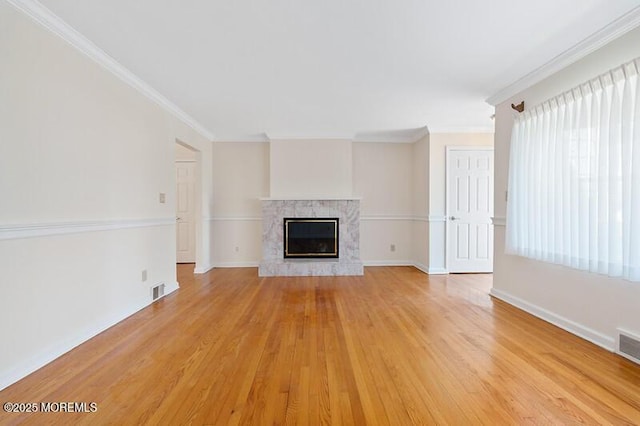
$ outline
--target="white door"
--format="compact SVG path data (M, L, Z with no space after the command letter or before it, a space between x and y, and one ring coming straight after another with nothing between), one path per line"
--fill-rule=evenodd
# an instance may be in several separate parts
M447 203L447 267L449 272L493 272L493 235L491 221L491 217L493 213L493 149L463 148L447 148L447 189L446 193Z
M176 174L177 188L176 195L177 199L176 206L176 255L178 263L195 263L195 162L184 162L178 161L176 164Z

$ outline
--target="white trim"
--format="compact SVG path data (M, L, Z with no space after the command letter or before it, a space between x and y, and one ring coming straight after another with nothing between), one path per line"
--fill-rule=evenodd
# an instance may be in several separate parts
M492 217L491 220L493 225L496 226L506 226L506 217L502 216L497 216L499 217Z
M558 327L593 343L612 352L615 352L615 338L611 337L554 313L501 290L491 288L490 295Z
M217 268L234 268L255 267L259 267L260 262L258 261L241 261L237 262L226 262L216 263L214 267Z
M194 269L194 274L203 274L208 272L214 268L214 266L209 264L208 264L204 266L195 265L197 266Z
M316 196L301 196L297 197L262 197L258 199L261 201L360 201L363 197L338 197Z
M495 151L495 147L494 146L490 146L484 145L485 146L463 145L447 145L445 147L447 151Z
M413 265L413 267L426 274L428 274L428 266L418 262L414 262Z
M153 301L149 298L147 302L137 306L130 310L124 312L116 313L92 325L87 327L76 335L61 341L57 341L53 347L49 347L45 353L40 353L28 359L21 361L16 365L6 374L0 378L0 391L46 365L83 343L150 305Z
M310 140L337 141L352 141L354 136L352 133L339 135L335 134L322 134L308 135L302 134L292 135L294 134L286 135L273 135L267 133L266 135L270 141L295 141Z
M176 280L176 282L173 282L166 284L165 288L165 292L163 296L160 298L153 301L154 302L169 295L170 294L176 291L180 288L179 284Z
M423 264L406 260L372 260L366 261L362 261L364 267L389 266L411 266L425 273L433 275L448 274L447 270L443 268L430 268ZM211 266L208 268L197 268L203 271L203 272L196 270L195 273L205 273L215 268L229 268L252 267L259 267L260 262L246 261L239 262L226 262L216 263L215 266Z
M384 266L414 266L413 262L405 260L371 260L367 261L363 261L363 266L367 267L369 266L373 267Z
M495 94L488 98L486 102L494 106L499 104L568 66L574 63L619 37L632 30L640 25L640 5L577 44L563 52L544 64L513 83L500 90Z
M223 143L227 142L238 143L270 143L270 137L265 133L258 134L254 134L238 135L227 137L222 136L217 138L214 142L218 142Z
M447 220L447 216L441 215L429 215L427 219L427 221L431 223L434 222L446 222Z
M209 217L204 220L213 221L262 221L262 217Z
M32 224L0 225L0 240L18 239L80 233L103 231L160 226L166 226L175 224L175 217L169 218L142 219L124 220L88 221L69 222Z
M210 131L165 97L114 59L88 39L69 25L39 2L34 0L7 0L10 4L42 26L64 40L72 46L124 82L160 106L209 140L214 140L213 135Z
M148 307L159 299L153 300L149 299L146 303L140 305L128 311L108 316L105 320L99 322L81 332L76 336L62 341L58 341L53 347L48 349L47 353L39 354L21 362L9 371L9 373L0 378L0 391L53 361L71 350L133 315ZM163 298L179 289L179 282L171 282L166 285Z
M353 142L378 143L414 143L421 139L430 133L428 126L418 128L401 130L394 130L370 132L360 132L355 134L352 138Z
M364 267L371 266L410 266L415 268L426 274L433 275L437 275L448 274L448 271L443 268L429 268L427 265L417 262L398 260L372 260L363 262Z

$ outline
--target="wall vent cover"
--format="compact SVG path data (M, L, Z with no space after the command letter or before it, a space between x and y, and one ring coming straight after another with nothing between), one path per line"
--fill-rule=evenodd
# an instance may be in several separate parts
M619 329L617 349L617 352L621 355L630 360L640 364L640 337L633 335L633 334Z
M164 290L165 286L164 282L153 287L152 288L152 300L154 300L154 301L158 299L164 295Z

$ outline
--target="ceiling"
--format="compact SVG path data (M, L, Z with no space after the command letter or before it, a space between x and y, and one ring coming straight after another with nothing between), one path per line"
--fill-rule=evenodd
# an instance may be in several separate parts
M640 5L640 0L492 0L484 2L476 0L345 0L173 0L41 0L42 4L214 134L215 140L254 140L264 138L329 138L384 139L399 135L409 135L427 126L431 132L491 131L493 109L485 100Z

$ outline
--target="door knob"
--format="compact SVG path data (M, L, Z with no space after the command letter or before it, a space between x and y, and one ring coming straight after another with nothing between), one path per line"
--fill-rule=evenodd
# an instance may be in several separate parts
M176 221L178 221L182 220L180 217L176 217Z
M449 220L450 219L452 221L458 220L459 218L454 216L450 216Z

